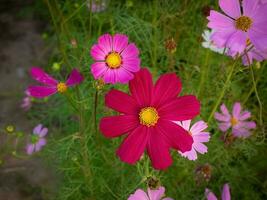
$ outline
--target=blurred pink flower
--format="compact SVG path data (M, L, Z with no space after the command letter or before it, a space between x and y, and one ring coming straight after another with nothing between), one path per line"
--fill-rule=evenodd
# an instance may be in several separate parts
M103 79L105 83L110 83L114 84L118 82L121 83L126 83L134 77L134 72L140 71L140 66L139 51L135 44L132 43L128 44L128 36L121 34L115 34L113 37L109 34L105 34L100 36L98 40L98 44L93 45L91 49L91 55L96 63L93 63L91 67L91 71L95 79Z
M24 90L26 91L24 92L26 96L24 97L21 104L21 108L25 110L26 111L30 109L32 105L32 96L31 98L30 94L28 90Z
M165 188L163 187L159 187L161 188L154 190L150 189L149 188L147 193L140 189L136 190L135 193L129 196L128 200L174 200L171 198L163 198L165 194Z
M267 29L266 31L267 23L266 19L267 17L267 5L260 4L258 0L242 0L242 10L239 0L219 0L220 9L221 8L225 14L222 14L212 9L208 18L209 22L208 27L215 31L214 32L211 37L212 41L220 48L229 48L233 52L239 53L239 54L243 53L247 45L247 41L250 40L255 47L257 49L264 52L267 51Z
M224 184L222 193L221 198L221 200L231 200L231 198L230 189L228 184ZM217 200L217 198L214 193L210 191L210 190L206 188L205 193L206 199L209 200Z
M40 68L36 67L32 67L31 70L31 74L32 78L41 83L45 85L43 86L32 86L28 87L28 90L31 96L37 98L43 98L54 94L58 92L63 93L67 91L68 87L70 87L81 83L84 79L77 69L73 69L66 82L60 82L56 80L52 77L46 73Z
M252 121L247 121L247 119L251 117L251 113L248 111L240 111L242 110L240 102L236 102L233 107L232 114L230 114L227 108L223 103L220 108L222 113L218 113L218 112L215 113L215 117L219 122L219 129L224 132L225 132L230 128L232 128L232 134L236 137L241 137L245 138L251 135L250 129L255 129L256 127L256 123Z
M180 151L178 151L182 156L187 158L190 160L196 160L197 158L197 152L199 152L201 154L203 154L207 152L208 148L203 144L202 143L208 142L210 138L209 132L204 132L204 130L208 127L206 123L203 121L199 121L194 124L190 129L190 126L191 120L185 120L187 121L175 122L186 130L187 130L190 135L192 135L193 139L193 143L192 148L191 150L183 153Z
M41 150L44 145L46 145L46 139L44 138L47 134L48 133L48 129L41 124L38 124L33 130L33 134L31 135L31 139L29 144L27 144L26 151L28 155L30 155Z
M87 2L87 6L90 11L91 9L91 12L96 13L102 12L103 11L107 8L107 4L106 0L88 0Z

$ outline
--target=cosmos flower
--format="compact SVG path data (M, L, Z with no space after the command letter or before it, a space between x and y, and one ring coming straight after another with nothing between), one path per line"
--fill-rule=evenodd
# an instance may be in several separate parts
M203 121L199 121L194 124L190 129L190 126L191 120L185 120L187 121L177 122L177 124L185 129L193 138L194 143L193 141L192 149L189 151L183 153L179 151L178 151L182 156L187 158L190 160L196 160L197 158L197 152L203 154L207 152L207 147L203 144L202 143L208 142L210 138L209 132L205 132L204 130L208 127L206 123Z
M139 51L136 46L132 43L128 44L128 36L121 34L115 34L113 37L109 34L105 34L100 36L98 40L98 44L93 45L91 49L91 55L95 61L91 67L91 71L95 79L103 79L105 83L113 83L111 84L120 83L126 83L134 77L134 72L140 71L140 60L138 56L139 55Z
M210 30L206 29L202 34L202 38L205 40L202 42L202 46L220 54L223 54L225 49L226 48L218 48L211 40L211 36L213 32Z
M42 124L38 124L33 130L33 134L31 135L31 139L29 144L27 145L26 150L27 154L30 155L35 152L37 152L41 150L44 145L46 145L46 139L44 138L47 134L48 133L48 129L44 127L43 126Z
M169 197L163 198L165 194L165 188L163 187L159 187L161 188L154 190L150 189L149 188L147 193L140 189L136 190L135 193L129 196L128 200L174 200L171 198L167 198Z
M32 98L28 90L25 90L25 95L26 95L23 99L22 103L21 104L21 108L25 110L26 111L30 109L32 105Z
M246 121L251 117L251 113L248 111L242 111L241 104L238 102L236 102L233 107L232 114L230 114L228 110L224 104L222 104L220 108L222 113L218 113L218 112L215 113L215 117L219 122L219 129L225 133L228 129L232 128L232 134L236 137L241 137L245 138L251 135L250 129L254 129L257 127L256 126L255 122L251 121Z
M41 86L32 86L28 87L28 90L31 96L37 98L43 98L54 94L58 92L59 93L63 93L67 91L68 87L70 87L79 84L83 81L83 77L79 72L77 69L73 69L66 82L60 82L56 80L52 77L46 73L40 68L36 67L32 67L34 68L31 68L31 74L32 78L41 83L45 85Z
M266 19L267 17L267 5L259 4L259 0L242 0L242 10L241 8L239 0L219 0L220 9L221 8L225 14L222 14L212 9L208 18L209 22L208 27L212 29L214 32L211 37L216 46L220 48L228 48L232 51L240 54L244 52L248 39L259 51L267 51L267 29L266 31L267 23Z
M231 198L230 189L228 184L224 184L221 197L221 200L231 200ZM206 199L209 200L217 200L217 198L214 193L210 191L210 190L206 188L205 193Z
M191 150L193 140L191 135L181 127L172 121L181 121L191 119L198 115L200 111L200 104L196 97L191 95L177 97L181 90L182 86L178 77L173 73L162 75L153 87L152 74L145 68L136 73L134 79L129 82L129 86L131 95L122 92L114 89L108 92L105 98L105 102L106 106L115 110L121 113L121 115L102 118L100 122L100 129L104 136L111 138L120 136L126 134L126 137L116 153L121 160L132 165L139 160L146 149L155 169L164 169L171 165L172 161L170 153L170 147L183 152Z

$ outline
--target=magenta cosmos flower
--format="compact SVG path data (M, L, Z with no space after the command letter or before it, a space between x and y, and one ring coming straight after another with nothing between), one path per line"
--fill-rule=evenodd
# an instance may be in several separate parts
M138 48L132 43L128 44L128 37L124 35L120 34L115 34L113 37L109 34L105 34L100 36L98 40L98 44L93 45L91 49L91 55L95 62L91 67L91 71L95 79L103 79L105 83L126 83L134 77L133 71L134 72L140 71L140 60L138 56L139 52Z
M231 200L230 189L228 184L224 184L221 197L221 200ZM206 199L209 200L217 200L217 198L214 193L210 191L210 190L206 188L205 193Z
M28 144L26 148L27 154L31 155L32 153L40 151L45 144L46 146L46 139L44 138L47 134L48 133L48 129L44 127L43 126L42 124L38 124L33 130L33 134L31 136L30 143Z
M63 93L67 91L68 87L70 87L79 84L83 81L83 77L79 72L77 69L73 69L66 82L60 82L56 80L52 77L46 73L40 68L36 67L32 67L34 68L31 68L31 74L32 78L41 83L45 85L41 86L29 86L28 90L31 96L37 98L43 98L54 94L58 92L59 93Z
M245 138L251 135L250 129L255 129L256 127L256 123L252 121L246 121L251 117L251 113L248 111L240 111L242 110L240 102L236 102L233 107L232 114L230 114L228 110L224 104L222 104L220 108L222 113L218 113L218 112L215 113L215 117L219 122L219 129L224 132L225 132L230 128L232 128L232 132L233 136L238 137L243 137Z
M267 11L267 5L263 5L259 3L259 0L242 0L242 9L239 0L219 0L219 4L221 9L223 10L225 14L222 14L216 11L212 10L208 19L209 20L208 27L214 30L214 32L211 37L212 41L219 47L224 48L224 47L228 48L232 51L240 54L244 52L247 44L251 42L258 50L263 51L267 51Z
M140 189L136 190L135 193L129 196L128 200L174 200L171 198L163 198L165 194L165 188L163 187L158 188L160 189L154 190L148 189L148 191L147 193Z
M184 120L186 121L178 122L177 123L178 125L182 127L192 136L193 140L193 144L191 150L183 153L184 152L178 151L182 156L187 158L190 160L196 160L197 158L197 152L201 153L202 154L206 153L208 149L203 143L208 142L210 138L209 132L205 132L204 130L208 127L206 123L203 121L199 121L194 124L190 129L190 126L191 120Z
M129 82L129 86L131 95L113 89L105 96L105 105L121 113L121 115L101 118L100 129L104 136L111 138L120 136L125 134L126 137L116 153L121 160L127 163L132 164L139 160L146 148L154 169L164 169L171 165L172 161L170 154L171 147L182 152L191 150L193 140L191 135L181 127L171 121L179 121L191 119L198 115L200 110L200 104L196 97L191 95L177 97L181 90L181 83L178 77L174 74L165 74L160 77L153 87L152 74L147 69L143 69L136 73L134 79Z

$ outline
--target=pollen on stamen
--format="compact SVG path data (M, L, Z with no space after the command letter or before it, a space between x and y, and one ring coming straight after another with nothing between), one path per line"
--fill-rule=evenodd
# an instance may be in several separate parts
M243 16L239 17L237 20L236 18L236 22L235 25L237 29L247 32L251 27L253 23L252 19L246 16Z
M142 109L141 110L139 114L139 116L140 124L144 125L148 127L154 126L156 125L159 118L159 117L158 113L156 109L152 107L146 107Z
M57 90L59 93L63 93L67 91L67 87L68 88L66 84L62 82L61 82L57 84Z

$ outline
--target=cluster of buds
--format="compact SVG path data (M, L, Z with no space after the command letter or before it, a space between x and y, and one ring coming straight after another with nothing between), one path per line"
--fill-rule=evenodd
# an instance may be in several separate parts
M173 39L175 38L170 38L166 40L165 43L165 48L167 51L167 52L172 54L176 52L176 49L177 45L175 40Z
M94 88L96 88L98 90L102 90L104 88L105 84L105 83L103 79L99 79L95 81L94 84Z
M195 171L195 180L198 185L199 185L203 182L206 181L204 182L209 182L209 181L211 178L212 172L212 168L210 164L206 163L206 164L198 166Z
M153 189L151 190L156 190L157 189L161 186L160 182L157 178L153 176L148 176L150 177L147 177L146 181L148 188Z

